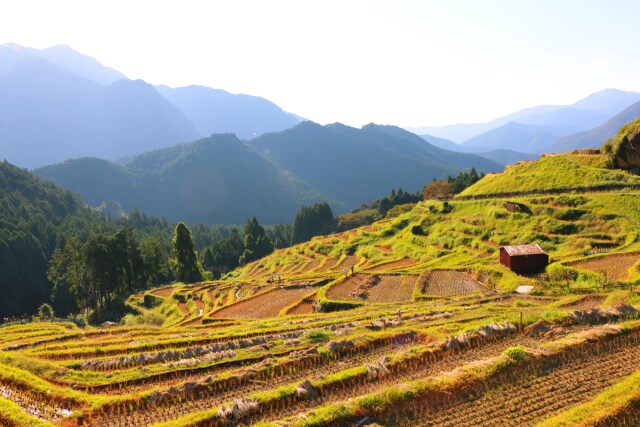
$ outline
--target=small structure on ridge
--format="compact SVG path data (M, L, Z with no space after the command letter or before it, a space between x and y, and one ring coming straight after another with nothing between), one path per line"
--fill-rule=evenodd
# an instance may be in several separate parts
M527 244L523 245L504 246L500 247L500 263L514 271L540 270L545 268L549 262L549 257L538 244Z

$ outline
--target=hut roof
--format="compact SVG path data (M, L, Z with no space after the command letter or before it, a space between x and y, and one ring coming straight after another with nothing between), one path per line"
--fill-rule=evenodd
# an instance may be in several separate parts
M527 244L523 245L519 245L505 246L500 247L501 251L503 249L511 256L521 256L541 254L545 254L544 250L537 244Z

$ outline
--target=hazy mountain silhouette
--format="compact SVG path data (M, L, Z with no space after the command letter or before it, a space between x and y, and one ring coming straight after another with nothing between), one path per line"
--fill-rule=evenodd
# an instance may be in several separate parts
M598 127L589 131L572 134L561 139L552 145L546 148L545 152L565 152L580 148L600 148L606 140L614 136L621 126L628 122L640 117L640 102L637 102L615 116L605 123Z
M552 127L520 124L520 123L511 122L465 141L461 146L466 150L473 152L484 152L499 149L507 149L527 153L534 153L545 149L559 139L560 135L556 134L556 128Z
M127 77L120 72L104 65L92 57L82 54L65 45L60 45L42 49L37 49L26 47L13 43L0 45L0 77L7 73L12 67L23 59L30 57L41 58L49 61L63 69L93 82L107 85L116 81Z
M640 100L640 93L630 92L614 89L606 89L590 95L568 106L556 105L546 105L527 108L484 123L462 124L439 126L427 126L407 129L420 134L428 134L436 137L448 139L457 143L462 143L469 139L504 125L510 122L535 125L556 127L554 133L564 135L580 131L589 130L602 124L615 115L632 104Z
M159 95L153 87L141 81L119 80L107 86L98 84L68 72L48 61L29 56L16 64L0 80L0 156L22 167L34 167L61 161L70 157L93 156L113 159L196 139L200 135L193 126L175 106Z
M270 101L263 98L241 94L232 94L222 90L195 85L173 89L166 86L157 86L158 91L167 99L179 108L196 127L201 134L208 135L215 133L234 133L241 138L248 139L269 132L275 132L290 128L301 121L294 115L287 113Z

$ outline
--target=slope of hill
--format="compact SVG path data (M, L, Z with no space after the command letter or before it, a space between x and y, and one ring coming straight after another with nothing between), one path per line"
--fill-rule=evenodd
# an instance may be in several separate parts
M285 112L275 104L263 98L241 94L231 94L226 91L199 86L192 86L177 88L171 88L164 86L158 86L158 91L167 99L179 108L196 127L202 135L210 135L214 133L234 133L242 139L251 139L258 135L270 132L277 132L291 127L301 121L295 116Z
M517 194L538 194L572 191L581 191L632 188L640 188L640 177L624 170L610 169L606 168L607 161L605 155L565 154L563 155L544 155L539 161L523 162L507 167L503 173L487 175L477 183L463 191L456 197L484 197Z
M310 122L304 122L291 129L280 133L265 134L250 143L273 161L310 184L330 198L344 202L349 210L367 201L382 197L392 188L402 188L413 192L435 178L441 179L475 167L479 171L494 171L502 169L501 165L475 155L456 153L440 149L429 144L418 136L392 126L367 125L361 129L352 128L341 124L323 126Z
M531 153L541 151L558 140L558 136L555 132L555 128L551 127L531 125L510 122L504 125L465 141L461 146L465 149L474 152L478 152L502 149L506 149L520 152Z
M556 128L553 133L563 135L580 131L586 131L600 125L632 104L640 100L640 93L622 91L615 89L606 89L590 95L568 106L556 105L546 105L527 108L484 123L445 125L437 127L430 126L408 129L417 133L426 134L448 139L457 143L461 143L469 139L511 122L541 126L548 126Z
M0 77L10 70L13 66L25 58L33 57L44 59L71 73L99 84L108 85L118 80L127 78L125 75L109 67L103 65L95 59L86 55L80 53L67 46L60 45L42 49L35 49L18 45L14 43L8 43L10 44L0 45Z
M65 230L65 221L74 216L89 215L79 198L53 184L38 178L6 162L1 162L0 168L0 318L20 315L26 313L33 313L41 302L49 300L51 286L47 280L48 258L53 251L58 240L70 230Z
M156 148L193 140L198 137L198 132L178 109L157 93L153 87L141 81L120 80L108 86L100 85L68 72L43 59L27 57L15 65L0 81L0 138L3 142L0 156L20 166L33 167L56 162L72 157L91 155L113 159Z
M503 149L490 150L492 151L483 152L475 153L478 155L485 158L489 159L504 165L510 165L522 161L526 161L537 160L540 156L536 154L527 153L519 152L511 150Z
M238 224L253 216L258 217L261 223L291 222L300 206L318 201L322 198L315 190L269 161L251 147L234 135L216 135L191 143L146 153L132 158L124 165L93 158L81 158L34 170L36 175L53 180L66 188L78 193L90 204L96 206L107 200L119 201L126 210L138 208L147 213L175 220L194 222Z
M605 123L598 127L589 131L578 133L564 137L545 149L549 152L565 152L581 148L599 148L605 141L614 136L621 126L640 117L640 102L636 102L615 116Z

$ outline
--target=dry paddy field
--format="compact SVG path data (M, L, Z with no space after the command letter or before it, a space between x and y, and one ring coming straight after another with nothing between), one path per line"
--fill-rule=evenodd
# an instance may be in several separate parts
M407 302L412 300L414 287L418 276L404 275L379 275L357 274L332 286L327 292L327 297L332 300L357 301L365 301L371 303L388 303Z
M598 273L605 273L609 278L617 280L627 280L631 278L631 270L634 264L640 262L640 253L631 253L625 254L603 256L595 257L585 261L575 263L571 265L573 267Z
M437 297L446 297L462 295L478 292L486 290L485 286L481 283L473 278L467 273L453 270L434 270L424 274L421 278L423 293L428 296Z
M119 327L104 331L65 324L30 324L0 328L3 347L0 362L0 425L137 427L142 426L233 426L269 423L274 426L330 425L350 426L376 422L385 426L443 426L532 425L597 398L604 390L640 370L640 329L639 312L628 306L598 312L600 317L583 313L560 323L545 322L534 316L518 326L516 312L505 306L497 319L480 305L470 309L453 304L435 309L424 302L404 303L401 321L388 323L384 329L375 328L378 316L389 308L374 306L338 313L319 313L298 317L268 319L314 290L306 287L289 287L247 298L219 311L221 317L240 317L232 323L216 323L199 327ZM393 289L415 287L416 276L383 275L371 289L385 289L379 300L397 302ZM348 286L366 283L376 276L360 274L343 282L336 292L346 293ZM639 414L628 409L613 413L611 419L635 420ZM572 299L572 304L597 303L597 298ZM263 317L254 321L243 317Z
M300 287L290 287L282 289L277 289L263 293L251 298L237 302L213 313L210 317L217 318L259 318L276 317L282 310L303 298L306 295L313 292L313 288L309 286L304 286Z

